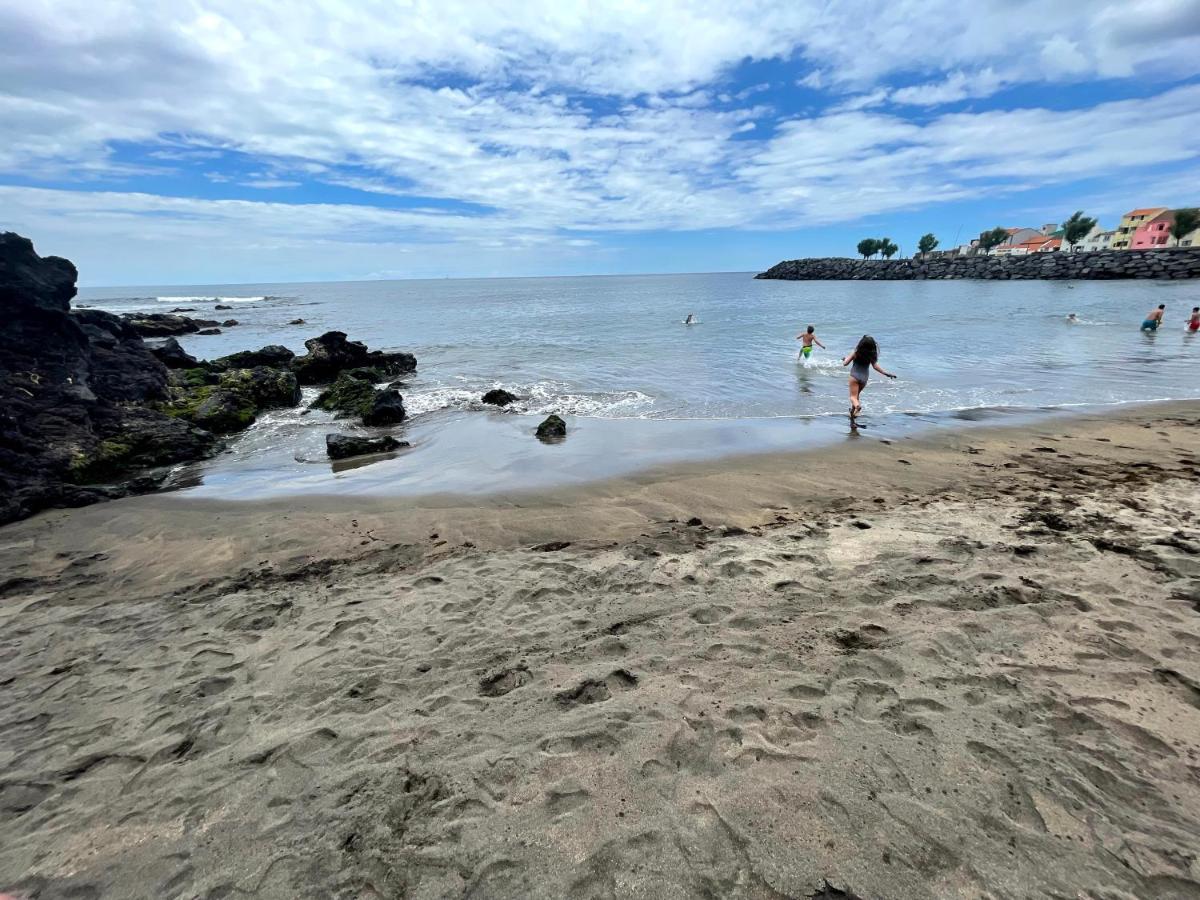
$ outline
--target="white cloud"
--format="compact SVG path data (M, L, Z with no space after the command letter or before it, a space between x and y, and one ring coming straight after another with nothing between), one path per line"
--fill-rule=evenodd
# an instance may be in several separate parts
M896 113L981 97L1013 85L1141 73L1183 79L1200 72L1200 0L1145 0L1133 14L1129 0L1100 0L1085 7L1044 5L1028 16L1002 4L967 6L947 0L796 0L663 0L657 3L535 1L491 5L470 0L250 3L239 0L27 0L0 7L0 177L109 179L123 188L106 193L8 192L7 217L83 241L113 227L130 240L152 215L158 231L146 241L191 240L228 247L224 234L255 234L271 246L296 247L337 237L338 246L408 247L415 242L463 242L464 246L585 248L576 232L791 227L1015 190L1147 165L1130 147L1146 145L1149 122L1156 158L1177 161L1196 156L1200 101L1196 88L1182 88L1140 101L1075 111L1005 110L910 121ZM315 180L375 194L379 203L417 203L420 208L388 211L377 206L175 200L130 192L124 180L157 165L160 176L186 164L233 188L282 192ZM787 62L787 82L827 94L826 112L782 121L763 99L783 85L732 83L725 77L747 60ZM375 260L364 271L391 269Z

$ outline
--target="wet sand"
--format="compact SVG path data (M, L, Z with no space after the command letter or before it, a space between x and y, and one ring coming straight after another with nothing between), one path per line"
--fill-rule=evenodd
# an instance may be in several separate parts
M0 889L31 897L948 897L1200 897L1200 888L1200 405L1162 404L1015 429L979 430L885 443L866 435L837 449L684 466L553 493L407 499L318 498L237 505L161 495L42 515L0 530Z

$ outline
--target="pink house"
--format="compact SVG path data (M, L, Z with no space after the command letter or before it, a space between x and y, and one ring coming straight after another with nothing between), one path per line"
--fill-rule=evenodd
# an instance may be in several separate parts
M1133 234L1129 249L1149 249L1169 246L1173 243L1170 234L1170 230L1174 222L1174 213L1170 210L1166 210L1140 224Z

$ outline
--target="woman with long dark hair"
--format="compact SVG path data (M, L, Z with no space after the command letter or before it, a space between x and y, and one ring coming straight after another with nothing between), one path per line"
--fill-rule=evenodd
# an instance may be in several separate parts
M857 417L861 410L860 393L867 385L871 368L888 378L895 379L896 375L885 370L878 363L879 353L878 346L874 338L865 334L860 340L854 350L843 359L843 366L850 366L849 390L850 404L850 417L852 421Z

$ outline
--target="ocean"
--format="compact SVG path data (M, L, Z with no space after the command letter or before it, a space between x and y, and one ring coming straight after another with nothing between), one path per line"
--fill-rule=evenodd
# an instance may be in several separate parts
M755 281L751 273L190 286L82 289L76 303L116 312L193 307L195 317L239 320L220 335L181 337L185 349L202 359L276 343L304 353L304 339L336 329L375 348L415 352L419 369L402 390L410 419L389 432L413 445L387 458L332 463L324 456L325 433L369 431L304 408L268 412L214 460L179 468L171 484L190 495L231 499L338 493L384 494L469 493L533 489L626 474L651 466L748 453L798 449L852 439L901 439L931 429L1013 421L1100 406L1200 396L1200 337L1184 334L1187 312L1200 302L1200 288L1193 282L1048 282L1034 281L812 282ZM840 360L866 332L879 341L882 365L901 376L894 383L876 375L864 393L861 429L848 428L846 374ZM536 424L551 411L567 419L570 434L562 444L544 445L532 436ZM523 400L501 412L479 404L479 396L491 387L505 387ZM827 349L800 363L796 336L810 323ZM1145 313L1166 302L1166 326L1155 335L1137 331ZM690 312L699 324L682 324Z

